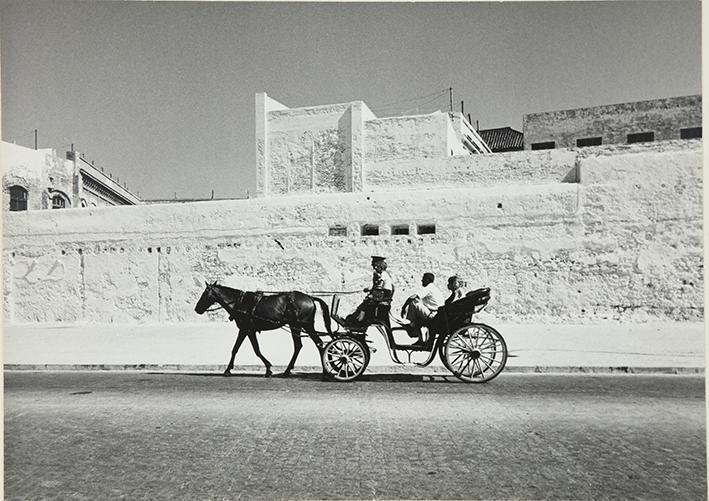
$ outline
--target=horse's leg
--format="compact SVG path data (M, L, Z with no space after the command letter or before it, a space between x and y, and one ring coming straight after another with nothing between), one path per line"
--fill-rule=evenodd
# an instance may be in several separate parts
M230 376L234 365L235 356L247 335L245 331L239 330L236 340L231 353L231 357L226 369L222 375Z
M324 350L324 346L320 337L313 331L306 330L308 335L315 344L317 349L318 349L319 354L321 362ZM323 366L322 371L322 375L328 375Z
M291 327L291 332L294 345L294 352L292 357L290 361L283 374L284 378L290 376L291 372L294 367L295 362L300 351L302 347L302 341L300 337L301 331L299 328L295 328Z
M265 377L269 377L272 375L271 366L270 362L263 356L260 350L258 342L255 331L251 331L248 333L248 337L252 345L255 354L259 357L266 367Z

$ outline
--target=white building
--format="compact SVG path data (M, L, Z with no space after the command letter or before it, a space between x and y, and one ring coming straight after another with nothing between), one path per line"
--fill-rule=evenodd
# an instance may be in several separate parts
M3 207L5 211L14 211L124 205L135 205L141 203L139 198L85 159L77 151L67 152L67 159L59 157L54 149L42 149L36 150L3 141L0 145L0 162L3 171L2 184L4 200Z
M461 113L438 111L430 114L379 118L361 101L329 105L289 108L260 92L256 97L256 121L257 197L309 192L351 192L368 191L367 173L390 164L469 155L492 152Z

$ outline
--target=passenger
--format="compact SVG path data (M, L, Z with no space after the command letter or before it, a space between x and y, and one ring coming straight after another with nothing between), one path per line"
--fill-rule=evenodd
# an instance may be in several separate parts
M373 317L377 306L384 305L390 305L394 289L393 280L387 269L386 257L372 256L372 260L371 264L373 269L372 288L365 288L363 291L368 293L364 300L353 313L347 316L345 320L347 325L361 325L366 324L367 317Z
M410 336L419 338L414 344L416 345L425 344L426 338L422 331L421 327L426 325L430 319L434 317L437 312L438 308L444 304L444 295L434 283L435 277L433 273L427 272L423 274L421 282L422 286L416 293L408 298L402 310L402 316L411 322L411 326L407 329Z
M467 293L466 282L456 275L452 275L448 280L447 288L451 291L451 295L445 300L445 304L448 304L459 299L463 298Z

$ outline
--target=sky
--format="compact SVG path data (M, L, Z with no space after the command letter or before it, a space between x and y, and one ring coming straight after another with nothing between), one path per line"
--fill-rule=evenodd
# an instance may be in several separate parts
M55 148L61 156L71 145L144 199L214 197L239 199L255 192L254 98L261 91L291 108L363 100L378 117L422 113L449 109L449 87L457 112L464 101L464 111L481 129L508 126L521 130L523 114L701 93L701 6L699 1L615 2L292 3L0 0L0 57L3 140L34 148L34 129L38 130L38 148Z

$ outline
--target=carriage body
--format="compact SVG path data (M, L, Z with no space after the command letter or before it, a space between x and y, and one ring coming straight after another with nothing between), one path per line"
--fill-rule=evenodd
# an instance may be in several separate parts
M485 324L473 322L473 316L485 308L490 298L490 288L482 288L471 292L462 298L439 308L437 313L425 326L428 330L428 338L423 344L401 343L394 334L398 331L406 333L408 324L390 313L390 304L377 305L362 325L355 327L348 325L337 314L339 299L334 297L330 315L344 330L333 334L333 339L325 347L322 357L323 369L333 378L343 381L353 380L363 374L369 364L370 356L368 333L373 328L383 335L391 358L395 363L403 365L428 366L438 355L444 366L458 378L467 382L486 382L497 376L505 366L507 358L507 349L505 341L495 329ZM423 362L412 362L412 354L416 352L422 352L427 356Z

